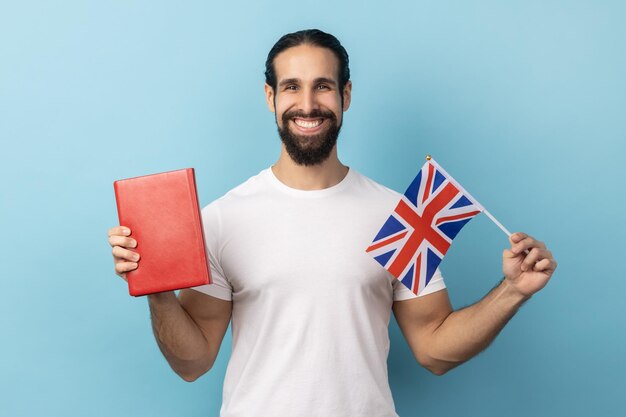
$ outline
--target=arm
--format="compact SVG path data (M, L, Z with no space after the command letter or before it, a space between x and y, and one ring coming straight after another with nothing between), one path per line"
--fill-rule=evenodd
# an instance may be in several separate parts
M401 330L419 363L437 375L441 375L476 355L488 346L525 301L546 285L557 265L543 243L519 232L511 237L511 249L503 252L503 270L506 278L480 301L473 305L456 311L452 311L447 291L440 291L423 297L394 302L393 311Z
M174 371L186 381L191 382L208 371L213 365L231 317L232 302L220 299L189 289L180 290L179 297L172 291L148 295L153 331L159 348ZM127 281L126 273L137 268L140 261L140 255L128 248L137 248L137 241L132 238L130 229L120 226L109 230L109 242L112 248L116 274Z
M486 348L495 338L504 326L515 313L525 299L511 289L504 280L480 301L473 305L456 311L452 311L447 291L443 290L423 297L394 302L393 311L399 326L418 362L436 375L440 375L468 360Z
M192 382L212 368L231 318L232 302L219 299L190 289L180 290L178 298L173 292L158 293L148 296L153 330L159 348L174 371L186 381Z

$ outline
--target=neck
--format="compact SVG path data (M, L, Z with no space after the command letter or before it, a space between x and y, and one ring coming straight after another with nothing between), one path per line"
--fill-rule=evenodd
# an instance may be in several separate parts
M318 190L331 187L342 181L348 173L349 168L345 166L338 160L336 146L332 151L328 159L320 164L312 166L305 166L296 164L287 153L283 144L281 154L276 164L272 166L272 171L279 181L292 188L303 190Z

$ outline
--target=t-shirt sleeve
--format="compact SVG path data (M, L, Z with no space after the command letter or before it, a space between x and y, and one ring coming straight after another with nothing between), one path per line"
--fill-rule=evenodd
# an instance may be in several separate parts
M419 296L427 295L446 288L443 276L438 268L437 268L431 279ZM392 283L393 291L393 301L400 301L418 297L414 293L398 280L394 278Z
M205 238L206 249L210 267L211 284L191 287L191 289L225 300L232 300L232 286L225 275L219 261L220 247L219 248L220 241L219 237L220 229L220 218L217 206L214 202L204 208L201 213Z

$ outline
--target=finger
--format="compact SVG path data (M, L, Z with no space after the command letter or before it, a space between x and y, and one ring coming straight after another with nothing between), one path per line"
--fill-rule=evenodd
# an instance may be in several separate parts
M503 258L514 258L518 256L520 256L519 255L508 249L505 249L503 252Z
M527 234L520 232L516 232L511 235L509 239L511 243L512 244L516 243L529 236Z
M120 246L126 248L136 248L137 246L137 241L133 238L116 235L114 235L109 237L109 244L112 246Z
M547 251L539 248L533 248L524 259L520 267L522 271L527 271L533 268L533 267L538 261L542 260L547 257Z
M532 244L533 240L531 237L527 236L525 238L515 243L511 246L511 251L515 253L515 254L519 254L525 251Z
M131 234L131 229L125 226L117 226L108 230L108 236L118 235L122 235L127 236Z
M557 263L554 259L544 258L538 262L534 265L533 270L538 272L545 271L553 271L556 269Z
M139 253L128 250L119 246L114 246L112 250L112 253L114 257L119 259L124 260L135 262L139 261L140 257Z
M530 236L528 236L512 246L511 249L514 253L518 254L523 252L532 248L538 248L545 249L545 245L543 242L536 240Z
M133 262L119 262L115 264L115 270L116 274L120 275L120 276L125 273L137 269L138 265L137 263Z

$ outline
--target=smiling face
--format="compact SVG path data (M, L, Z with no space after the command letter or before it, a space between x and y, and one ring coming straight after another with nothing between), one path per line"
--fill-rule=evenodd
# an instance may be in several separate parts
M342 91L339 90L338 75L338 60L330 49L303 44L285 50L275 57L274 64L277 85L275 90L266 83L265 88L267 103L271 111L275 112L279 134L291 159L299 165L316 165L326 160L335 147L342 121L343 112L347 110L350 104L351 92L351 82L347 82Z

